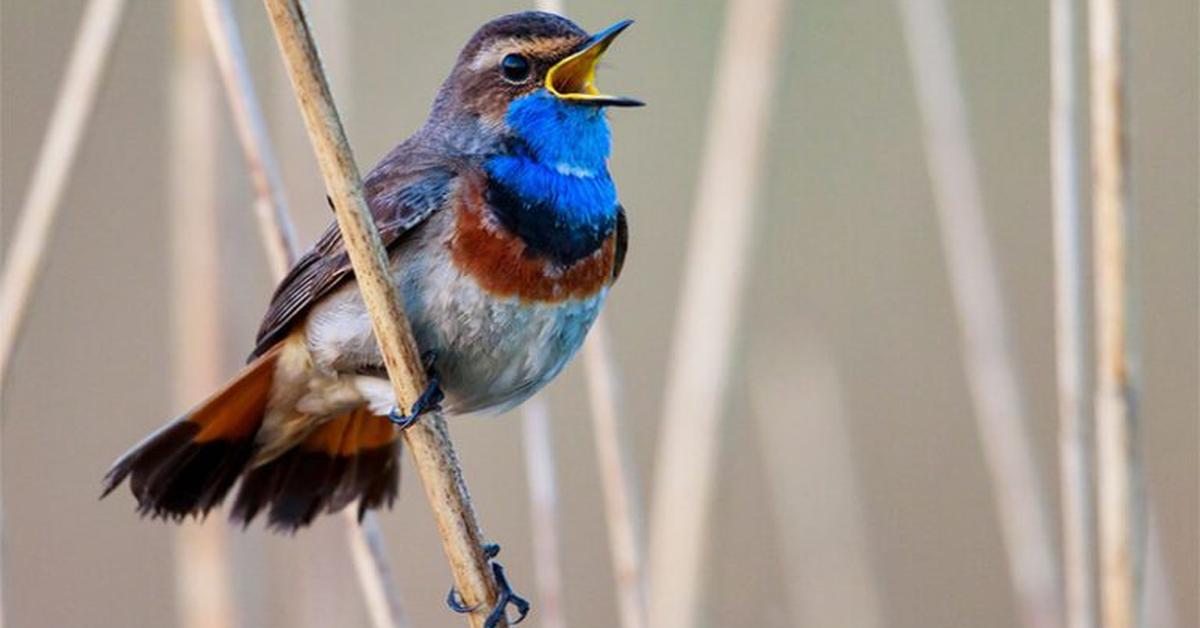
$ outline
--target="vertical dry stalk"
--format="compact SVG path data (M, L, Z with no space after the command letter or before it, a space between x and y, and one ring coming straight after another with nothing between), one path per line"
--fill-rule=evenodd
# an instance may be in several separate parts
M1052 0L1050 7L1052 101L1050 114L1055 270L1056 342L1059 419L1059 450L1066 618L1068 628L1095 628L1097 622L1093 560L1094 532L1092 505L1092 418L1085 405L1086 359L1084 332L1082 231L1081 224L1078 76L1076 53L1077 0Z
M539 608L539 623L542 628L562 628L566 626L562 597L562 583L557 495L553 449L549 424L549 409L545 397L538 395L524 403L522 424L527 477L531 503L531 530Z
M1013 583L1025 627L1033 628L1061 627L1062 607L1051 539L1050 519L1026 427L1026 413L1018 381L995 263L987 235L981 196L946 7L941 0L899 0L899 5L923 124L928 165L939 219L941 238L961 332L966 373L974 405L981 443L991 476Z
M606 318L602 314L594 324L583 347L584 370L590 402L596 451L604 496L612 564L615 574L619 615L622 628L645 628L647 624L646 581L641 534L642 520L636 480L621 424L617 370L609 348Z
M261 236L274 279L281 280L298 256L293 225L287 205L277 160L272 151L260 102L256 95L243 48L234 12L228 0L201 0L205 24L225 89L227 99L255 190L255 204ZM375 628L393 628L407 624L396 586L392 580L383 539L374 511L365 513L360 525L352 507L343 512L347 527L347 535L357 576Z
M1128 147L1126 131L1124 4L1121 0L1093 0L1089 1L1090 41L1092 178L1094 214L1093 249L1097 371L1095 397L1096 412L1102 618L1105 628L1131 628L1142 625L1141 607L1142 595L1144 500L1140 485L1135 397L1137 386L1136 346L1132 328L1134 303L1130 265L1133 219L1128 178Z
M3 284L0 288L0 382L3 381L7 365L24 320L29 298L42 264L50 234L77 151L91 113L120 23L125 4L124 0L91 0L86 7L25 198L4 265Z
M780 0L741 0L729 3L715 73L713 98L709 114L706 143L699 172L695 214L693 218L665 394L650 534L650 623L657 628L697 626L701 610L705 551L718 455L718 438L725 405L728 380L751 239L755 193L762 162L777 60L784 2Z
M337 220L381 349L398 403L408 409L427 383L404 311L388 270L389 263L363 196L361 179L330 92L302 5L298 0L264 0L298 100L327 188L334 203ZM437 414L430 414L404 433L437 523L458 591L466 604L478 608L467 616L472 626L481 627L497 598L496 584L482 549L482 538L443 418Z
M171 76L170 127L170 240L173 259L171 289L171 337L174 341L173 362L175 407L187 407L221 384L221 325L219 313L219 246L215 189L219 130L217 117L216 84L196 3L191 0L175 1L175 61ZM229 562L228 525L220 518L198 523L187 522L176 531L176 586L180 624L189 628L230 628L236 624Z

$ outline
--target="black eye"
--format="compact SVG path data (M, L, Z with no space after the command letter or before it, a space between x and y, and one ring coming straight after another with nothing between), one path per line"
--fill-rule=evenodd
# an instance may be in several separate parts
M531 67L529 61L523 55L513 53L505 56L500 63L500 68L502 76L508 81L515 83L519 83L525 80L529 76Z

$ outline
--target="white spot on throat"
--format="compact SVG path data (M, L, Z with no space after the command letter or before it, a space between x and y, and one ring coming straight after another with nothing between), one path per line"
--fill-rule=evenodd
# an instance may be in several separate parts
M592 178L596 176L595 170L582 167L563 162L558 162L555 166L555 170L560 174L580 178Z

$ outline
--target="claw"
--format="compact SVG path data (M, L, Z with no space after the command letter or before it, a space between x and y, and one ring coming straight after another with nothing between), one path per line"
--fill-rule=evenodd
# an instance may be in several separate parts
M421 357L428 374L428 383L411 408L411 414L406 415L401 412L398 407L392 409L388 415L388 419L402 430L406 429L415 423L424 414L431 411L440 410L440 403L444 398L444 394L441 389L439 377L433 367L436 355L432 352L428 352Z
M468 606L461 598L456 589L452 586L447 596L446 604L453 611L457 613L470 613L475 611L478 607L478 605Z
M484 623L484 628L495 628L506 616L506 610L510 604L515 607L519 616L509 624L515 625L524 620L530 611L531 606L529 602L513 592L501 564L493 561L492 568L498 590L497 601ZM455 588L451 587L447 597L447 605L453 611L459 613L471 613L478 609L479 605L467 606ZM494 559L498 554L501 547L497 544L488 544L483 547L484 555L490 560Z

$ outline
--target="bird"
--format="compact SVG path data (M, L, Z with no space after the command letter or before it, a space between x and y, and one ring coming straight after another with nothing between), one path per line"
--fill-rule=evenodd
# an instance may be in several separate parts
M364 196L389 257L390 269L430 376L430 385L408 417L400 413L340 232L332 224L290 270L274 292L246 366L222 388L130 449L111 466L101 484L106 497L127 479L141 516L169 520L205 516L239 486L228 516L244 526L263 513L269 529L293 533L319 516L358 503L358 513L391 506L398 494L401 430L433 408L450 416L503 411L523 402L555 377L578 350L622 270L628 246L628 224L608 167L611 147L608 109L643 105L639 100L600 93L595 84L597 62L631 21L624 20L591 35L564 16L532 11L501 16L482 25L462 48L422 127L384 156L363 181Z

